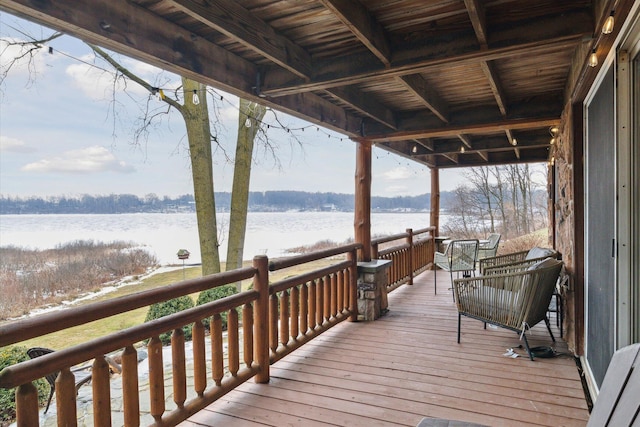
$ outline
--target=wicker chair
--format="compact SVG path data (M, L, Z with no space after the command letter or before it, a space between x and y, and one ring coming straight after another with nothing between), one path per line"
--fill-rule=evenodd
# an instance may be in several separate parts
M458 313L458 323L457 340L460 344L461 315L467 316L487 323L515 331L523 336L526 349L532 361L533 356L524 333L526 329L531 328L540 322L544 320L552 339L555 343L547 315L547 309L550 303L562 266L562 262L551 258L547 258L519 271L503 274L493 274L480 276L473 278L455 279L454 284L454 290Z
M484 275L488 273L487 269L492 269L494 273L510 272L511 267L515 267L515 271L518 271L522 266L523 262L528 263L529 265L542 260L548 257L559 258L559 253L553 249L545 248L535 247L529 250L495 256L482 259L479 260L479 266L480 274Z
M461 271L465 275L470 276L475 274L479 241L476 239L467 239L465 240L453 240L448 244L444 253L439 252L435 252L434 257L434 264L438 267L450 273L451 282L453 285L453 274L455 271L458 275ZM437 269L434 272L434 291L437 295L437 280L436 275Z
M478 259L480 260L491 257L495 257L497 253L499 242L501 238L501 234L497 233L493 233L489 235L488 242L480 245L478 251Z

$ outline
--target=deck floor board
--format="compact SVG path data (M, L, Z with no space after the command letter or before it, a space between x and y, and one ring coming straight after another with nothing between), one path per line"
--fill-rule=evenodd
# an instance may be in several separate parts
M432 272L426 272L415 278L413 286L400 287L389 295L389 313L374 322L341 323L271 366L270 384L259 384L249 381L190 418L182 426L332 426L415 426L425 415L496 426L532 425L549 426L584 426L588 417L587 405L575 360L568 352L565 341L560 340L554 317L550 319L557 343L552 342L544 324L537 325L527 335L531 346L552 345L560 355L556 358L529 360L516 333L501 328L483 327L483 322L463 317L461 343L456 343L457 313L448 288L448 276L438 274L438 294L434 296ZM502 356L507 348L514 348L521 356L514 359Z

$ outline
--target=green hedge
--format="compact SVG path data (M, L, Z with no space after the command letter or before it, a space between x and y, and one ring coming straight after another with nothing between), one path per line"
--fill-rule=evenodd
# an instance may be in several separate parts
M196 305L202 305L225 297L233 295L237 293L237 289L235 284L229 284L202 291L199 295L197 300ZM227 330L227 312L223 312L225 313L221 313L222 322L222 326L223 330ZM207 317L202 321L207 331L210 327L210 318Z
M27 348L23 346L9 346L0 348L0 371L6 367L28 360ZM14 419L16 415L15 410L15 389L0 389L0 421L9 421ZM35 381L34 383L38 391L38 399L41 406L45 404L49 395L50 387L44 378Z
M147 322L194 307L193 300L188 296L183 296L171 300L151 305L144 321ZM164 345L168 345L171 341L171 331L160 334L160 339ZM183 327L185 338L185 340L190 340L192 335L192 325L190 324Z

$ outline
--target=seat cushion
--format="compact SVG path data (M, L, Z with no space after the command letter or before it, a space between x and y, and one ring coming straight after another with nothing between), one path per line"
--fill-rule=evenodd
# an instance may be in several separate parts
M539 258L546 257L550 256L554 254L554 251L552 249L537 247L533 247L535 248L530 249L525 258L525 260L529 260Z

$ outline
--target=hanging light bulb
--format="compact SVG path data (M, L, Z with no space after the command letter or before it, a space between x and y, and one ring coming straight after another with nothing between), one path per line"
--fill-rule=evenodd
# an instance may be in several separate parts
M609 34L613 32L615 22L614 17L614 11L611 11L610 15L605 21L602 28L602 33L605 34Z
M194 89L193 92L192 101L194 105L198 105L200 102L199 95L198 97L197 90Z
M464 153L465 151L465 147L463 146L461 146L460 151L460 153Z
M555 144L557 140L557 138L556 137L552 137L550 140L550 145L555 145Z
M518 139L514 138L511 140L511 144L514 146L518 145L517 144L517 140Z
M245 122L245 127L250 128L251 128L252 124L251 120L248 116Z
M595 68L598 64L598 58L596 53L596 49L593 49L591 55L589 56L588 65L593 68L594 66Z
M549 133L550 131L551 136L555 137L557 136L559 132L559 128L555 125L549 128Z
M416 146L415 144L412 148L412 150L411 150L413 154L416 154L418 150L417 144Z

